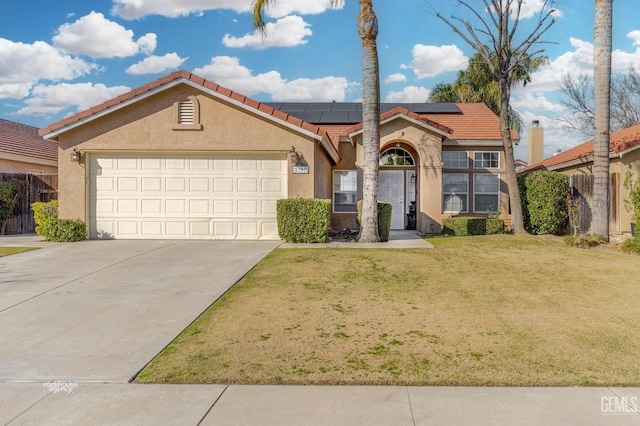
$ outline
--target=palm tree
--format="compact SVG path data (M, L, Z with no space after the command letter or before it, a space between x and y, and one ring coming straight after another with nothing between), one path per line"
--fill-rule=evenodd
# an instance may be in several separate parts
M500 100L498 83L485 63L480 53L476 53L470 61L467 69L460 71L454 83L438 83L434 87L429 98L430 102L483 102L498 116L500 112ZM513 83L527 85L531 80L529 75L548 62L548 58L544 56L533 58L527 57L519 67L514 70ZM519 132L524 128L522 119L517 111L509 107L508 117L511 129ZM497 56L492 52L491 59L495 62Z
M358 29L363 45L362 59L363 87L362 97L363 121L363 201L361 221L361 229L359 242L379 242L378 223L378 183L380 136L380 98L379 67L376 41L378 33L377 19L373 7L373 0L360 0L360 12L358 16ZM265 31L264 10L277 0L255 0L253 6L254 26L263 31ZM342 3L342 0L330 0L331 5L336 6Z
M609 237L609 150L610 128L610 96L611 74L612 30L612 0L595 0L594 40L594 80L595 102L594 141L594 190L592 214L592 232L604 236L607 241Z

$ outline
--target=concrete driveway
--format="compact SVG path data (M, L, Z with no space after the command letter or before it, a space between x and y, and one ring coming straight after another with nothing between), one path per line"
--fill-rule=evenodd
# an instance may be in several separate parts
M31 239L0 239L0 245L43 246L41 249L0 259L0 381L45 381L60 380L108 382L127 382L188 325L272 250L278 246L279 242L253 241L88 241L70 244L54 243L33 243L38 237Z

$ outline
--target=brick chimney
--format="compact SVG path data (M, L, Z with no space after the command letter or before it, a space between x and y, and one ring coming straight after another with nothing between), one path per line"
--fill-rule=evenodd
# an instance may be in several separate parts
M532 126L528 132L528 164L531 165L541 162L544 158L544 129L540 125L539 120L532 120Z

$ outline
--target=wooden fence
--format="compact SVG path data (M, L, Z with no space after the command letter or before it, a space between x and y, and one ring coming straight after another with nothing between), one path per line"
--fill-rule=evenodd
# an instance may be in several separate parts
M570 176L570 184L572 192L572 198L575 203L579 201L580 205L578 212L578 233L590 233L591 231L593 197L594 179L594 174L579 174ZM619 173L610 173L610 225L612 229L616 229L619 225ZM572 233L575 230L571 229Z
M8 234L16 234L31 233L35 232L35 224L32 211L30 207L32 203L40 201L46 202L57 199L58 179L58 174L52 174L37 175L33 174L16 174L0 173L0 181L15 181L18 185L20 194L18 203L14 217L8 220L5 232Z

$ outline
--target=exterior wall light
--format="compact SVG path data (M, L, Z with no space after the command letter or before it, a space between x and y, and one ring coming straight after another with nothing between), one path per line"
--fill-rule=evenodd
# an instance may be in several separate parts
M82 153L75 148L74 148L72 152L71 153L71 161L74 162L80 162L82 155Z

